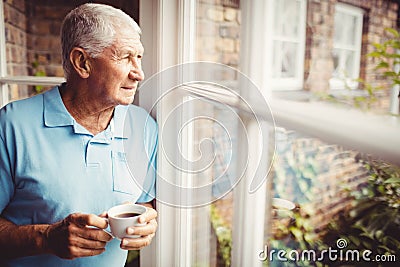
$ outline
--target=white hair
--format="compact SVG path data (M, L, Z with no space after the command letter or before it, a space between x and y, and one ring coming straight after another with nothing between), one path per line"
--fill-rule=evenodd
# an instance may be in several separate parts
M97 57L106 48L112 45L115 40L116 32L122 27L130 27L139 34L141 34L140 26L128 15L121 10L107 5L101 4L88 3L77 7L68 13L63 22L61 29L62 59L62 63L67 80L72 70L72 65L69 58L71 50L75 47L81 47L92 57Z

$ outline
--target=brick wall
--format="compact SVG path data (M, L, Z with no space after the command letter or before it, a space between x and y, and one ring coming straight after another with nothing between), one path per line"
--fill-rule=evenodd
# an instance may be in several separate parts
M396 28L398 4L389 0L378 0L374 1L362 0L324 0L322 1L308 1L307 20L307 31L305 66L305 89L315 92L326 92L330 89L328 82L333 70L333 62L331 53L333 45L332 40L333 36L335 3L345 3L363 9L364 13L360 73L360 77L373 86L381 86L387 90L380 91L380 98L374 107L383 110L388 110L389 102L389 83L385 77L378 71L374 69L378 60L365 56L374 50L373 43L382 43L387 37L383 29L389 27Z
M39 71L43 72L48 76L56 76L63 77L63 71L61 63L61 46L59 34L62 21L64 17L73 6L56 5L57 0L55 0L53 5L45 5L40 1L34 3L33 1L27 1L27 11L26 15L29 22L27 28L28 35L27 42L27 56L30 64L29 69L29 74L34 75ZM33 64L37 64L37 67L33 67Z
M390 27L391 28L396 28L398 4L391 1L376 0L376 5L371 5L370 9L367 9L368 30L363 34L363 42L365 39L363 50L366 54L371 52L374 50L371 43L381 43L389 37L384 32L384 28ZM361 73L361 77L365 79L367 83L369 83L375 86L383 86L384 88L389 89L389 84L388 79L382 75L382 71L375 70L374 68L378 63L378 59L366 58L362 64ZM389 100L390 90L382 90L382 96L375 105L386 110L389 110ZM369 0L364 2L370 2Z
M296 132L279 129L276 133L276 151L273 172L273 179L275 197L286 199L293 202L305 212L309 213L311 226L318 232L324 231L327 224L333 220L338 218L338 214L345 209L350 207L351 200L345 190L354 190L367 181L367 171L356 159L357 152L349 150L334 144L329 144L315 138L305 137Z
M36 71L40 70L45 72L47 76L58 76L63 77L63 71L61 63L61 55L60 30L63 18L69 11L77 6L86 2L93 2L109 4L122 9L136 19L138 18L138 5L137 1L121 0L85 1L81 0L77 1L55 0L50 1L44 0L26 1L28 26L27 25L28 37L27 45L28 51L28 60L30 64L29 75L34 75ZM36 69L31 67L33 62L37 62L38 66Z
M239 63L239 56L240 44L239 40L240 28L240 10L235 7L225 5L219 0L200 0L197 9L197 40L196 59L202 61L209 61L222 63L237 68Z
M378 43L384 41L388 37L383 34L385 27L396 27L398 3L388 0L378 0L374 1L362 0L324 0L320 1L308 0L307 6L306 47L305 56L304 89L314 92L329 92L329 82L334 68L332 55L333 43L335 4L344 3L363 9L364 13L361 62L360 77L373 86L382 86L387 89L380 92L380 97L374 108L387 111L389 103L389 82L378 71L374 70L377 60L365 56L373 50L372 43ZM239 7L224 5L226 1L218 0L199 0L197 8L197 42L196 59L222 63L234 67L238 67L240 46L239 38L241 17Z
M7 75L28 75L28 62L26 58L27 50L26 16L25 15L26 9L25 0L3 0L5 29L6 48L7 70ZM16 99L28 96L27 90L27 86L23 85L9 84L9 95L10 99Z
M6 52L8 63L7 73L11 75L27 75L26 45L27 41L26 26L26 19L25 14L26 8L24 0L5 0L4 3L5 32L6 38Z
M334 5L337 0L325 0L323 1L308 1L306 37L305 77L305 88L314 92L326 92L330 89L328 83L333 71L332 49L333 47L333 29L335 8Z

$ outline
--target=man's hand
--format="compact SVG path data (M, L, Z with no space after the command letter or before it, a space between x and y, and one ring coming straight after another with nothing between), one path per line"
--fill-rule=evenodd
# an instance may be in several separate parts
M154 236L157 229L157 223L156 219L157 215L157 211L148 205L144 205L147 207L147 212L139 216L138 221L140 223L147 223L143 226L134 226L126 228L127 234L133 234L142 236L139 238L124 238L121 242L121 248L128 250L137 250L150 244Z
M102 230L103 229L107 228L108 223L105 219L93 214L87 214L75 213L70 215L63 220L48 227L46 233L45 249L61 258L70 259L97 255L103 253L106 245L112 238L109 234Z

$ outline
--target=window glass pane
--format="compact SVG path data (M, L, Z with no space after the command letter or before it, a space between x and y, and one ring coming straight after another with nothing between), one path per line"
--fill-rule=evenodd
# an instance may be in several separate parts
M8 95L9 101L13 101L30 97L36 94L40 93L53 87L54 86L47 86L37 85L31 86L33 85L15 84L9 84L7 85Z
M328 266L345 264L346 260L357 265L364 261L362 257L362 252L367 249L371 251L371 258L377 255L393 255L398 255L400 248L398 241L393 242L388 240L399 240L400 235L398 205L400 190L399 178L400 174L400 168L386 162L374 159L373 155L365 155L356 151L347 149L337 144L327 143L316 138L310 137L293 130L278 128L276 132L276 151L272 174L273 178L273 192L272 213L272 227L269 235L268 252L269 266ZM329 255L323 250L335 250Z
M237 117L232 117L232 111L223 106L219 106L200 99L193 104L193 117L207 115L206 118L196 120L194 124L193 155L194 159L205 160L209 163L206 171L192 175L194 187L213 183L209 198L217 200L203 207L193 208L192 235L193 239L192 248L192 261L191 266L229 266L231 260L233 207L233 193L227 193L234 183L236 175L233 166L237 165L236 158L237 152L236 135ZM240 27L241 17L239 6L239 1L216 1L196 0L196 43L195 60L210 61L227 65L234 68L239 68L240 34ZM215 81L232 89L236 88L237 77L228 72L223 71L214 74Z
M279 14L278 16L274 16L274 23L273 28L275 35L279 36L292 37L298 37L299 31L299 27L302 25L299 25L300 13L301 8L300 7L300 1L294 0L282 0L278 1L275 1L275 10L274 14Z
M269 62L272 72L267 74L273 79L272 88L283 89L300 89L302 85L304 64L304 53L305 41L304 37L306 9L306 2L298 0L274 0L269 7L274 11L270 12L271 18L269 21L271 30L270 36L272 53L271 51L270 55L271 60Z
M297 73L296 66L296 62L298 50L298 45L294 43L288 42L274 41L273 67L273 71L274 69L273 76L275 78L295 78Z
M357 74L354 69L356 69L354 65L358 63L356 62L355 61L355 53L357 52L346 50L334 49L333 52L334 65L334 69L335 69L332 76L339 79L343 79L356 78Z
M334 70L332 74L331 85L331 89L343 89L347 88L356 89L359 83L354 80L360 77L360 66L361 64L360 59L362 59L361 51L362 47L361 43L362 31L362 11L351 6L339 4L335 6L333 48L332 57L334 66ZM332 86L332 84L336 84L336 86ZM352 83L352 87L348 85Z
M31 90L29 90L28 86L24 85L10 84L8 84L8 98L12 101L29 97L32 93Z
M357 62L355 62L355 52L353 51L345 51L345 69L348 76L349 77L356 78L358 75L358 73L356 73L356 69L355 64L357 64Z
M226 1L224 2L233 2L225 6L221 1L213 1L197 0L197 5L196 9L197 13L196 20L196 52L195 59L202 61L210 61L225 64L237 68L239 63L240 37L240 10L238 5L232 5L234 1Z
M354 15L349 14L341 12L340 10L336 10L335 15L335 34L334 41L336 45L353 46L356 44L356 39L354 34L359 26L359 19Z
M205 206L192 209L192 234L193 238L192 249L192 266L224 266L230 261L231 253L232 232L233 206L233 197L232 193L228 193L233 187L236 182L236 172L234 166L238 165L236 160L237 150L237 129L238 118L233 115L231 108L213 104L199 99L191 101L194 110L192 116L193 120L191 123L194 130L194 134L192 152L192 168L197 171L193 174L192 186L196 188L212 184L209 194L210 203ZM205 198L203 196L197 195L194 192L193 197Z

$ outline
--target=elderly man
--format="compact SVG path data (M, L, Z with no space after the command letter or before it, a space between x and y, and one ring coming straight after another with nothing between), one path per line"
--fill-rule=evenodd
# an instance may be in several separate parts
M0 110L0 266L97 266L124 266L128 249L141 249L151 242L157 227L156 219L157 213L150 205L155 193L155 159L157 143L157 126L144 110L131 104L138 84L144 77L141 67L143 49L140 39L140 29L133 19L120 10L102 4L84 4L71 11L64 20L61 33L63 65L67 82L41 95L9 104ZM139 220L144 226L127 228L127 233L142 236L138 238L114 239L103 229L107 228L106 211L113 206L126 202L140 203L149 207L147 212L140 216Z

